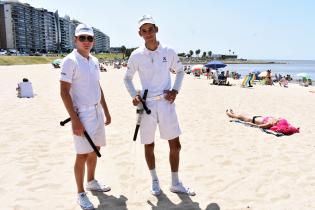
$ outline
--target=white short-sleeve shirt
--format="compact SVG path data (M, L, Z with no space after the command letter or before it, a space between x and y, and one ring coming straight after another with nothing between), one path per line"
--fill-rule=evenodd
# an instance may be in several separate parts
M173 49L166 46L159 44L158 48L154 51L148 50L144 45L133 51L128 61L128 65L126 73L124 78L133 78L135 72L138 72L142 87L143 90L148 89L148 97L154 96L162 94L164 90L171 90L171 77L170 72L173 71L178 72L183 71L182 64L179 59L176 53ZM134 97L135 93L129 93Z
M70 94L75 108L77 108L95 105L100 102L101 96L101 92L99 84L100 74L99 76L100 69L98 59L91 55L90 54L88 59L79 54L75 48L72 52L63 59L61 67L61 75L60 80L66 82L71 83Z

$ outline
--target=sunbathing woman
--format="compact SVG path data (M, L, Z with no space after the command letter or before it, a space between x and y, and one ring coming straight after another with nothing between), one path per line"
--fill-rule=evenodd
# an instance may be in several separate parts
M231 108L230 110L226 110L226 114L231 118L237 119L242 121L247 124L260 128L264 129L268 129L281 133L288 135L294 134L299 132L299 128L296 128L291 125L286 119L282 118L278 118L267 116L256 116L250 117L243 115L239 114L235 114Z

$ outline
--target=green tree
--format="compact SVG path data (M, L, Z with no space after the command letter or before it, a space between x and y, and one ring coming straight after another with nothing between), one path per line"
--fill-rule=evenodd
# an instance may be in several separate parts
M196 56L198 56L198 58L201 51L200 49L199 49L195 51Z
M203 58L205 58L207 54L205 53L207 52L203 52L202 57Z
M191 58L192 57L194 52L192 51L194 50L190 50L189 52Z
M126 57L130 57L131 53L136 49L138 48L127 48L126 51Z
M211 59L212 53L212 51L208 51L208 55Z
M127 50L125 46L123 46L125 45L121 46L121 51L123 54L123 60L125 58L126 54L126 50Z

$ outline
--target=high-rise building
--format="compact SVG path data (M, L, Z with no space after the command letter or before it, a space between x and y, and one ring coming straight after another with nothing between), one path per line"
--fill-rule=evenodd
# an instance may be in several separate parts
M109 51L110 47L110 37L103 33L99 30L93 27L94 36L95 40L95 43L93 49L96 53L105 52Z
M59 17L58 10L54 13L42 8L35 8L25 3L21 3L16 0L5 1L0 1L0 48L9 49L15 49L24 52L36 51L45 52L69 52L75 47L73 41L75 28L80 22L75 20L71 20L69 16ZM99 30L94 28L95 38L95 44L93 48L94 52L104 52L109 50L110 46L110 38Z

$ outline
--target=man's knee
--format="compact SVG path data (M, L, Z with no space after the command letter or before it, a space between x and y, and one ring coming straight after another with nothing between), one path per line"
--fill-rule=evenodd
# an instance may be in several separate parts
M145 151L146 152L153 152L154 150L154 145L155 147L154 143L150 144L146 144L144 145Z
M172 152L174 152L179 153L181 149L181 145L179 139L179 137L176 138L171 140L169 140L170 150Z
M88 158L88 154L77 154L76 157L76 162L86 162L87 158Z

